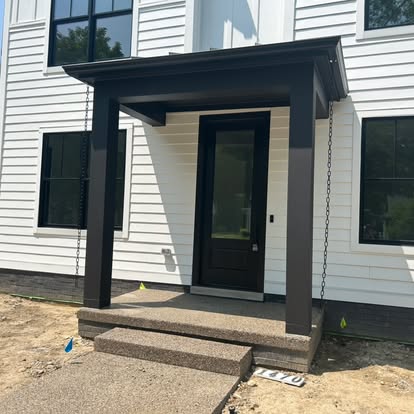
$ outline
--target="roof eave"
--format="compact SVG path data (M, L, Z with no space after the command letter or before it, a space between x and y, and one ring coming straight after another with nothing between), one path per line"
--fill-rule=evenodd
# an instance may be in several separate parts
M132 58L107 61L67 65L63 66L66 73L75 78L92 86L99 82L123 78L141 77L170 75L176 73L190 73L217 70L227 70L281 65L315 60L324 56L328 58L332 79L333 77L336 90L331 92L332 99L338 100L346 97L348 93L348 87L342 51L341 40L339 36L257 46L173 55L144 58Z

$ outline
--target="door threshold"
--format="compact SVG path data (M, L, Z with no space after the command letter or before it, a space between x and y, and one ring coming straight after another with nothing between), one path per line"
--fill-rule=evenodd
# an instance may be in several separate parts
M264 293L245 291L226 289L214 288L210 287L198 286L191 286L190 291L191 294L209 296L228 298L235 299L239 299L252 301L263 302L264 300Z

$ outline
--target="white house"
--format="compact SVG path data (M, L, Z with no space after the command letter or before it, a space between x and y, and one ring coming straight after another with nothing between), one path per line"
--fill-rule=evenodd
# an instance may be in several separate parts
M79 212L82 227L79 274L85 272L86 220L93 227L90 244L90 306L105 306L109 279L192 287L192 292L263 300L285 297L287 281L293 299L304 312L320 296L324 256L330 99L333 105L330 211L325 299L331 304L326 316L329 330L339 329L339 316L346 315L350 333L414 341L414 2L379 0L6 0L0 92L0 290L49 296L64 297L74 295L67 276L75 274ZM92 131L93 111L95 134L101 134L89 150L89 132L84 134L87 83L91 85L87 130ZM309 317L290 315L291 332L306 333ZM93 108L93 86L102 88L100 107ZM91 192L88 201L89 173L87 166L82 176L81 159L88 163L91 154ZM105 139L112 137L120 108L118 146ZM115 221L111 276L112 241L106 226ZM306 142L293 143L303 135ZM105 99L118 99L115 106ZM270 64L275 72L271 82ZM103 154L96 148L105 145Z

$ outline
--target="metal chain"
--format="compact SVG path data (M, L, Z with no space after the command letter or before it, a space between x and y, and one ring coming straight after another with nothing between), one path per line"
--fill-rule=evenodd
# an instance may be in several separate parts
M75 278L75 286L78 287L79 269L80 253L81 243L82 223L84 208L84 200L85 182L87 167L87 159L88 131L88 118L89 114L90 92L90 88L88 84L86 91L85 109L84 124L84 128L82 136L81 147L81 153L80 162L81 166L80 183L80 192L79 203L78 218L77 241L76 257Z
M327 169L326 196L326 210L325 223L324 244L323 263L322 278L320 296L320 301L321 307L323 306L325 293L327 270L327 264L329 236L330 210L331 185L332 165L332 147L333 125L333 102L330 102L329 107L329 129L328 146Z

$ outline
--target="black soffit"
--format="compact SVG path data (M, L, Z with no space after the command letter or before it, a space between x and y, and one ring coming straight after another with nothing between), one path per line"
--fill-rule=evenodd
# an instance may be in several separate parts
M225 74L229 76L236 71L241 74L244 68L248 76L252 77L261 69L275 68L281 73L285 67L286 71L290 71L293 65L300 70L300 65L305 63L314 62L328 99L338 101L348 95L348 88L340 36L297 41L282 43L227 49L144 58L134 58L66 65L63 68L67 74L94 87L98 83L106 86L114 82L124 80L137 80L149 82L177 75L191 74L200 76L211 75L215 73L219 76ZM249 83L248 77L244 82L240 82L240 92ZM269 79L263 79L267 83Z

